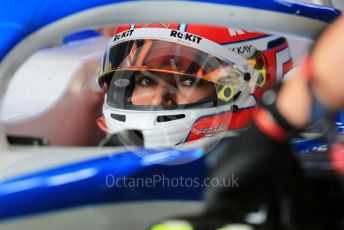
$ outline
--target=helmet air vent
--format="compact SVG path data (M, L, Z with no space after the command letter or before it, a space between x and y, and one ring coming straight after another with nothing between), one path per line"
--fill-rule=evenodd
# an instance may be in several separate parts
M172 115L158 116L157 118L157 122L161 123L162 122L167 122L175 120L177 120L185 118L185 114L175 114L177 115Z
M111 113L111 117L116 120L118 121L125 122L126 120L126 116L124 115L117 114Z
M281 37L279 38L269 42L267 46L269 46L266 48L270 49L275 48L284 44L286 44L287 41L286 40L284 37Z

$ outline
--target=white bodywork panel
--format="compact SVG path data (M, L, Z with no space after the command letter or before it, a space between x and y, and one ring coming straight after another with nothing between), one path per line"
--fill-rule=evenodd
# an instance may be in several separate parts
M0 117L1 121L7 123L21 122L32 119L50 109L60 101L69 87L76 94L85 89L97 91L99 87L96 82L97 72L97 67L100 64L103 51L109 38L105 37L97 37L84 40L71 42L58 47L42 49L30 57L18 70L15 74L6 93ZM87 85L80 85L72 81L82 74L84 78L91 78Z
M95 120L101 113L102 97L100 93L100 89L96 81L98 70L104 50L109 39L108 37L97 37L68 43L58 47L42 49L33 54L18 70L15 74L9 86L4 99L0 116L0 121L5 124L7 133L13 135L18 135L42 137L47 138L52 145L75 146L82 146L95 145L100 141L101 134L96 126Z

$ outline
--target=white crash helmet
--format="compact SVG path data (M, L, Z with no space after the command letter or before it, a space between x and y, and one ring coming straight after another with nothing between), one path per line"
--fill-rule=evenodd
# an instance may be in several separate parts
M256 99L280 77L277 70L275 56L278 51L288 49L288 44L284 38L260 33L223 27L187 24L166 24L131 25L125 25L117 27L104 55L98 82L104 90L103 118L98 119L99 126L109 135L115 134L125 130L138 130L142 133L137 136L143 139L145 147L172 146L236 129L244 128L247 124L251 113L256 103ZM290 59L284 66L284 72L293 65Z

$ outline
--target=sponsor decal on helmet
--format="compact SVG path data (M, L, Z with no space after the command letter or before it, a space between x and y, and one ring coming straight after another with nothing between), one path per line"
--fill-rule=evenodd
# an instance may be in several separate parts
M228 28L229 34L230 36L234 36L243 35L249 33L257 33L251 30L246 29L246 30L239 29L235 28Z
M171 30L170 36L173 37L175 37L181 39L185 41L193 42L199 44L202 39L202 37L192 34L185 32L183 32L175 30Z
M118 79L114 81L114 84L119 87L125 87L129 85L130 83L131 82L127 79Z
M251 49L253 48L252 45L245 45L241 46L238 46L231 48L230 49L235 52L239 54L251 53Z
M113 38L113 42L117 41L117 40L131 36L134 30L132 29L133 30L128 30L114 36Z
M205 135L205 137L209 137L213 136L222 132L225 132L227 129L227 127L223 126L216 126L218 127L214 127L206 128L202 129L196 132L197 135Z

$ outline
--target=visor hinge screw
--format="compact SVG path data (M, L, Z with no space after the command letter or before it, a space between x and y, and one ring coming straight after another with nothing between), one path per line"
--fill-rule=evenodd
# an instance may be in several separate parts
M230 111L234 113L239 111L239 107L236 105L231 105L230 110Z
M250 81L251 77L251 74L249 72L245 72L247 73L244 73L244 80L246 81Z

